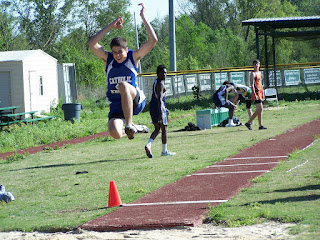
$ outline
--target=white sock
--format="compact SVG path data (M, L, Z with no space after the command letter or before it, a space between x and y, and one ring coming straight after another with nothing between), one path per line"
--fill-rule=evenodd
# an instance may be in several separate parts
M149 139L147 144L148 148L151 148L151 146L154 140L151 138Z
M163 153L167 152L167 144L162 144L162 151Z
M230 125L234 125L232 117L231 120L229 117L229 121L228 124Z

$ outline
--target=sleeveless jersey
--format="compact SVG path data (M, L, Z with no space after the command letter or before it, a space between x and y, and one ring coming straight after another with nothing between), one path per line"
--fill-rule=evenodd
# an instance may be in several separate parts
M251 72L254 73L254 83L255 95L254 97L254 92L252 91L251 95L251 99L254 100L263 100L263 88L261 78L261 73L260 71L258 72Z
M134 62L133 55L133 51L129 49L128 53L127 58L123 63L119 63L115 60L112 53L108 51L108 57L105 71L106 73L108 86L107 89L107 99L111 102L110 107L110 113L122 113L121 98L120 93L118 89L118 84L122 82L127 82L133 86L139 91L140 95L139 104L145 100L145 96L143 92L138 87L136 83L137 68ZM134 115L136 115L135 113L134 111Z
M128 53L127 59L123 62L119 63L113 58L113 54L109 52L108 54L108 58L105 71L107 76L108 87L107 92L107 97L110 102L117 101L121 101L121 97L118 88L118 83L125 82L129 82L132 86L136 87L137 66L136 68L132 55L133 51L131 49Z
M213 101L217 107L221 107L227 104L226 99L225 100L226 96L227 86L225 85L221 85L218 90L214 93L213 97Z
M159 105L158 107L159 101L159 97L156 92L156 84L162 80L160 80L156 79L153 84L152 96L149 104L150 108L150 113L152 120L153 123L155 123L159 121L160 119L160 115L162 115L163 124L166 125L168 125L168 112L166 106L166 93L164 92L162 100L163 102L163 106L161 106L161 113L159 110Z

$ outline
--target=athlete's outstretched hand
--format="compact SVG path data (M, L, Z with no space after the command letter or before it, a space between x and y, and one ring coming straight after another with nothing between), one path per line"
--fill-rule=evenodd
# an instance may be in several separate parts
M110 24L112 27L112 28L117 29L121 29L123 26L123 20L121 16L120 16Z
M142 8L140 12L140 15L141 17L144 16L146 9L144 3L140 3L137 5L142 6Z

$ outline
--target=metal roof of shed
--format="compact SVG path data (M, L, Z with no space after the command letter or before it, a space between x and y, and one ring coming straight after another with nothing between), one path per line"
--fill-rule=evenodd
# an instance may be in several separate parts
M311 27L319 27L320 25L320 16L308 16L304 17L292 17L270 18L259 18L249 19L241 22L243 26L249 25L253 26L258 27L261 29L267 29L271 28L275 29L282 28L290 28Z
M31 50L13 51L6 51L0 52L0 62L16 62L23 61L34 54L39 52L55 60L57 60L56 59L43 51L39 49L37 50Z

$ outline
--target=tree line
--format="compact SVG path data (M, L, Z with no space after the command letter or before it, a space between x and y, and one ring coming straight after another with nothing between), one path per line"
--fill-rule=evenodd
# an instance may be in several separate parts
M136 49L134 14L130 13L131 0L1 0L0 5L0 51L41 49L57 59L61 63L75 63L76 67L78 84L89 86L103 86L105 82L105 75L102 61L95 57L88 47L87 42L89 38L107 24L120 15L126 20L123 29L111 32L100 42L108 50L110 39L118 35L125 37L128 41L131 49ZM242 27L241 21L253 18L260 18L320 15L320 0L178 0L180 12L176 17L176 44L177 70L209 69L223 67L249 66L256 55L255 40L255 32L247 27ZM277 63L315 62L320 60L320 39L277 39L276 44ZM159 40L156 46L141 62L142 72L155 72L156 66L163 63L169 67L169 17L155 19L151 23L155 30ZM137 26L140 45L146 41L147 35L143 24ZM264 59L264 42L260 41L260 55L262 62ZM268 56L272 57L271 43L268 43L270 53Z

